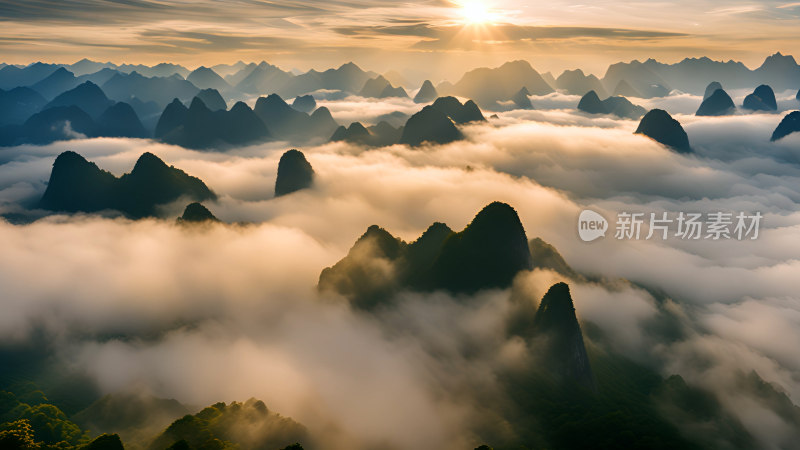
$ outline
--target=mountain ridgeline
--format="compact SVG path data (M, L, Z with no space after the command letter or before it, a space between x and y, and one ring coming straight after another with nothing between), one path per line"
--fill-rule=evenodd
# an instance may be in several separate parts
M659 109L653 109L646 114L641 120L635 134L642 134L680 153L691 153L692 151L687 134L679 122L671 117L666 111Z
M201 180L165 163L152 153L144 153L137 161L132 171L118 178L72 151L67 151L59 155L55 160L46 190L39 203L39 208L59 212L84 212L88 213L109 210L117 211L131 218L157 216L157 207L184 197L195 201L216 200L216 195Z
M496 202L483 208L463 231L455 232L443 223L434 223L414 242L406 243L376 225L371 226L357 241L346 257L321 273L318 286L321 291L332 291L344 296L356 307L367 310L379 307L392 299L390 294L405 289L425 291L444 290L455 293L473 293L483 289L508 288L518 272L532 269L531 257L524 229L514 209L507 204ZM387 272L380 261L388 263L393 269Z

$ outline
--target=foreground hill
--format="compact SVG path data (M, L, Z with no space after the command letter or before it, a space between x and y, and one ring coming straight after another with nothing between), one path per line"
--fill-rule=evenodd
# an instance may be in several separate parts
M53 211L66 212L97 212L105 210L116 210L132 218L139 218L157 215L157 207L183 197L199 201L216 199L216 195L199 179L191 176L176 168L165 164L161 159L150 153L144 153L137 161L132 171L119 178L108 172L104 171L75 152L68 151L61 154L55 160L46 191L39 203L40 208Z

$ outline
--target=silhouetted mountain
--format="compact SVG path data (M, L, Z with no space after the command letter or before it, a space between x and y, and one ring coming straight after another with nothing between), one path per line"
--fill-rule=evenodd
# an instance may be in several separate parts
M69 151L63 153L56 158L47 188L39 204L40 208L54 211L75 212L95 212L105 210L117 210L133 218L137 218L155 215L157 206L185 197L200 201L217 198L200 179L188 175L182 171L166 164L152 153L144 153L139 159L131 172L118 179L108 172L102 170L76 153Z
M178 223L195 223L218 222L220 221L204 206L198 202L194 202L187 205L181 217L178 218Z
M371 135L367 129L359 122L353 122L348 127L342 126L338 127L332 136L330 141L334 142L343 141L360 144L366 144L371 139Z
M76 87L59 95L46 105L45 108L51 108L59 106L77 106L94 118L99 117L113 102L107 97L102 89L92 82L88 81Z
M606 92L598 78L593 75L585 75L581 69L575 70L565 70L555 81L555 87L566 92L567 94L578 95L584 95L590 91L594 91L602 96L606 96Z
M218 91L224 91L230 89L231 87L224 79L211 69L203 66L200 66L189 74L186 79L201 90L206 89L214 89Z
M416 103L426 103L434 101L438 97L438 93L433 85L430 80L425 80L422 85L420 89L415 96L413 100Z
M555 88L556 84L556 80L552 73L550 72L546 72L541 74L541 76L543 79L551 88Z
M629 63L619 63L613 64L608 68L603 80L604 85L607 87L615 86L614 95L634 96L634 92L629 92L628 88L623 86L625 90L620 90L620 84L623 80L632 87L640 97L648 98L661 97L668 95L671 89L666 81L645 64L635 60Z
M120 438L117 434L102 434L94 439L87 445L80 450L124 450L124 447Z
M320 290L337 292L350 300L354 306L369 310L386 303L394 292L404 289L421 290L446 290L456 293L469 293L485 289L509 287L517 272L531 269L531 258L524 230L514 209L503 203L495 202L484 208L462 232L455 233L443 223L434 223L413 243L407 244L376 225L371 226L357 241L345 257L334 265L321 272L318 286Z
M251 399L244 403L233 402L229 404L217 403L204 409L197 414L184 416L173 423L149 445L148 450L160 450L170 448L207 449L231 449L236 448L258 450L272 450L281 449L309 439L306 428L291 419L269 410L262 401ZM174 445L181 441L182 448Z
M326 108L319 108L310 116L291 107L278 94L272 94L267 97L261 97L257 100L254 111L277 139L284 139L307 140L316 137L330 137L339 126L330 115L330 111Z
M418 112L409 118L404 127L400 143L414 146L418 146L425 142L443 144L463 139L463 135L455 126L452 120L444 113L440 109L436 108L432 105L428 105Z
M515 276L519 271L532 269L532 265L527 238L523 227L515 210L505 203L494 202L479 212L468 226L460 232L452 235L445 240L440 253L431 268L430 274L429 287L436 290L442 288L455 292L471 293L483 289L508 287Z
M528 244L533 264L533 268L551 270L570 278L575 279L582 278L574 269L572 269L555 247L538 237L530 240Z
M398 143L402 135L403 127L395 128L385 121L381 121L377 125L367 128L363 126L360 122L352 122L349 127L340 126L331 137L330 141L345 141L361 145L373 146L378 147L392 145Z
M719 89L723 89L723 88L720 82L716 81L712 82L706 87L703 99L705 100L709 98L715 91Z
M46 64L38 62L22 68L11 65L4 67L0 70L0 89L11 89L22 86L30 86L42 80L57 70L60 66L53 64Z
M658 109L653 109L646 114L641 120L635 134L642 134L647 136L662 144L672 148L680 153L689 153L692 151L689 143L688 136L679 122L671 117L666 111Z
M228 111L212 111L206 107L202 100L196 97L192 102L181 125L168 131L170 127L174 125L183 113L181 108L177 105L170 105L165 111L157 127L157 133L167 131L160 137L166 142L190 148L203 149L223 145L242 145L267 140L272 136L262 120L243 102L238 102Z
M388 80L381 75L377 76L377 77L367 80L359 93L360 96L367 98L377 98L400 97L409 97L402 87L395 88Z
M632 97L641 98L643 97L642 93L641 93L632 86L624 79L620 80L614 89L613 94L615 96Z
M764 62L760 67L753 71L753 79L775 87L780 90L797 88L800 80L800 67L792 55L783 55L779 52L766 58Z
M95 136L96 125L93 119L78 106L56 106L45 110L30 117L23 125L21 130L22 142L37 144L45 144L60 140L67 140L79 138L91 137Z
M718 116L731 115L735 113L736 108L730 96L722 89L717 89L713 94L702 102L696 113L697 116Z
M534 320L534 330L537 336L544 339L543 359L539 362L551 371L574 381L592 391L596 391L596 384L584 343L582 332L576 316L574 306L568 285L564 283L557 283L551 287L542 299Z
M128 103L134 110L142 122L146 129L151 135L157 124L163 110L159 105L154 102L143 102L139 99L135 97L132 97L124 103Z
M0 125L11 124L21 124L36 112L40 111L47 102L38 92L26 87L19 87L7 91L0 89Z
M299 96L295 98L291 106L298 111L303 112L309 114L316 109L317 103L313 96L309 95L305 95L303 96Z
M601 101L594 91L590 91L581 98L577 108L582 111L592 114L613 114L621 117L637 119L643 116L647 112L643 107L633 104L624 97L610 97L605 100Z
M367 128L372 136L372 140L367 144L374 146L387 146L397 144L401 139L404 127L403 126L395 127L385 121L380 121L375 125Z
M233 64L218 64L211 67L212 70L224 78L237 73L248 66L241 60Z
M76 212L80 211L94 212L109 208L113 202L114 192L118 179L112 174L102 170L75 152L68 151L61 154L55 159L47 187L43 196L39 203L39 208L56 211Z
M160 117L156 126L154 134L155 138L162 138L172 131L182 126L186 119L188 113L188 109L179 99L175 98L164 110Z
M313 183L314 175L314 171L312 167L305 157L303 153L295 149L293 149L284 153L281 157L279 162L275 187L275 196L277 197L289 194L305 188L309 188Z
M154 101L163 108L169 103L169 99L178 98L182 101L187 102L197 95L200 90L190 82L177 75L166 77L156 77L148 78L135 71L129 74L117 74L105 83L102 88L109 98L119 101L125 101L133 95L144 102Z
M241 91L253 94L272 92L286 98L291 98L323 89L357 93L364 85L367 80L376 76L374 72L365 72L353 63L346 63L336 69L329 69L323 72L319 72L313 69L306 73L298 75L283 71L275 66L263 62L255 67L249 67L231 77L231 82L243 75L247 75L235 86Z
M124 64L117 67L116 69L121 72L130 74L135 72L146 77L158 77L163 78L172 77L177 74L183 80L190 72L189 70L182 66L170 63L160 63L154 66Z
M77 76L95 73L104 69L109 69L113 70L116 66L110 63L106 63L96 62L85 58L77 62L65 67Z
M149 136L148 135L138 116L129 104L122 102L118 102L110 107L101 115L97 121L96 136L114 137L145 138Z
M459 81L450 88L445 85L441 85L436 89L440 94L451 95L453 94L473 99L479 104L485 107L489 107L500 101L504 101L510 98L522 87L526 87L531 94L538 95L545 95L554 91L531 66L527 61L508 62L497 68L492 69L486 68L479 68L466 73Z
M86 408L72 416L72 420L81 427L90 430L94 433L117 433L130 448L138 448L149 443L150 439L161 432L173 421L189 413L189 409L174 399L164 399L142 394L119 393L101 397Z
M212 111L227 110L228 108L227 104L217 89L209 88L200 91L195 97L198 98Z
M796 132L800 132L800 111L795 111L786 115L772 134L771 141L776 141L788 135Z
M758 111L777 111L777 104L774 92L770 86L766 85L760 85L755 89L753 93L746 96L743 102L743 107L747 109Z
M454 97L449 96L437 98L431 106L440 111L451 119L457 124L465 124L471 122L482 122L486 121L477 105L471 100L467 100L463 105Z
M62 67L61 67L42 80L32 85L31 88L45 97L51 99L61 93L71 89L78 85L79 83L73 73Z
M511 99L515 105L519 109L533 109L533 106L529 98L530 94L526 87L522 87Z

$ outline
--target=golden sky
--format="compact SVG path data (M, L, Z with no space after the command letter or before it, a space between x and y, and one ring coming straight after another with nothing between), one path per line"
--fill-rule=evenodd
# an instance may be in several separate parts
M579 68L602 75L608 64L622 60L654 58L667 62L698 56L739 60L755 68L768 55L778 51L791 54L800 44L800 2L776 1L713 1L709 0L637 1L604 0L581 3L573 1L461 0L382 1L376 0L290 1L242 0L228 1L206 0L22 0L0 2L0 59L7 63L29 63L37 60L68 63L87 58L99 61L152 64L166 61L179 63L191 68L201 65L266 60L287 69L324 69L351 60L370 70L418 70L448 75L482 65L495 65L511 59L528 59L540 72Z

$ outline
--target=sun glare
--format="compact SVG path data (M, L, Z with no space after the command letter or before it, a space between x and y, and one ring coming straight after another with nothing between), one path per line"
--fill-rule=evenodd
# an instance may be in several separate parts
M486 24L492 22L492 12L486 3L480 0L465 0L458 3L463 21L468 24Z

